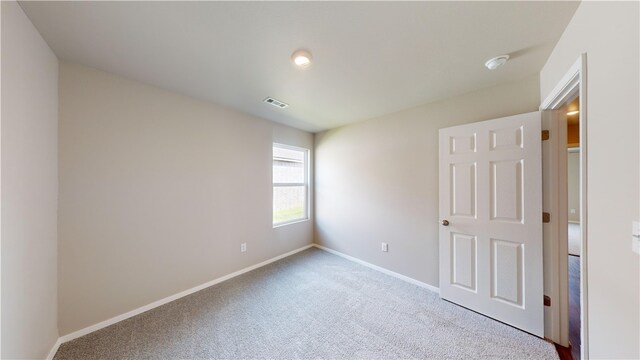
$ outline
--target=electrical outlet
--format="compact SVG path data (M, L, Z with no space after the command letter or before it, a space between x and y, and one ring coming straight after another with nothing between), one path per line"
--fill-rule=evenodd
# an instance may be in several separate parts
M576 209L570 209L570 213L572 214L576 214Z
M246 243L242 243L240 249L241 252L246 252L247 250L247 245Z
M388 244L386 243L381 243L381 251L386 252L388 252Z

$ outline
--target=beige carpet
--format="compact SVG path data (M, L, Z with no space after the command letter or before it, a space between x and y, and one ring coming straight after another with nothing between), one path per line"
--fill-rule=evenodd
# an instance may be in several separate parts
M196 293L62 345L55 356L56 360L69 359L265 359L391 359L395 358L446 359L558 359L553 344L440 299L437 294L320 250L313 248Z

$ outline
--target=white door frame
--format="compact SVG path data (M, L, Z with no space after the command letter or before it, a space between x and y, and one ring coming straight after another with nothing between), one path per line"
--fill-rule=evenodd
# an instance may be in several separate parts
M587 193L588 180L587 173L588 146L587 141L587 81L586 52L582 54L542 103L540 107L540 111L551 110L556 110L563 106L567 101L576 95L580 97L579 107L580 119L579 125L580 147L580 222L581 240L580 267L581 275L580 279L581 325L581 359L588 359L588 315L587 249L588 228L587 223L588 218ZM568 270L561 265L566 263L568 255L567 246L559 246L558 251L558 268L559 273L551 277L553 281L557 281L558 288L568 288ZM568 313L561 313L555 310L552 321L560 323L568 320ZM568 292L559 291L557 302L568 307ZM568 334L554 334L554 341ZM566 157L566 151L560 151L557 155ZM568 332L568 328L561 330Z

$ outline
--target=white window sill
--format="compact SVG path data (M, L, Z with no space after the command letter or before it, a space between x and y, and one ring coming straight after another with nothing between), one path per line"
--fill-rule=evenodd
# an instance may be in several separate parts
M308 218L304 218L306 219L302 219L292 220L292 221L275 224L273 226L274 230L276 228L283 227L283 226L295 224L305 222L311 220Z

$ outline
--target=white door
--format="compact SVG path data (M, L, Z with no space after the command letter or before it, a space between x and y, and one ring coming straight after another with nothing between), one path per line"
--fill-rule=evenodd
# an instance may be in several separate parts
M539 112L535 112L443 129L439 132L439 166L440 216L441 223L439 237L440 257L440 295L445 299L538 336L544 336L543 291L542 179L541 172L541 117Z

